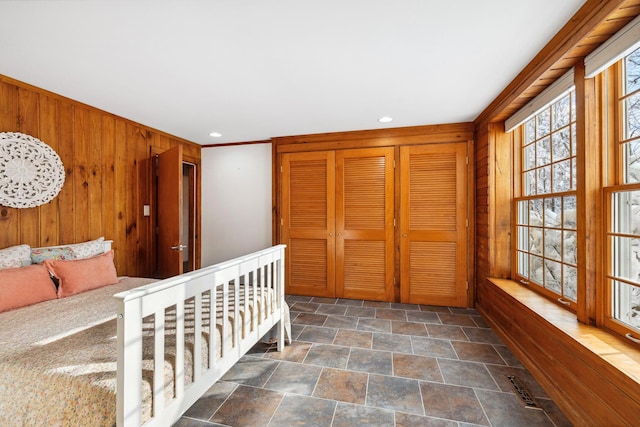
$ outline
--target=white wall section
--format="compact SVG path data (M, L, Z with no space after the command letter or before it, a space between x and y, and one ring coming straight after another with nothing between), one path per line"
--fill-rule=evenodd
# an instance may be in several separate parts
M272 148L270 143L202 148L202 228L201 243L202 267L210 265L271 246L272 163L271 165Z

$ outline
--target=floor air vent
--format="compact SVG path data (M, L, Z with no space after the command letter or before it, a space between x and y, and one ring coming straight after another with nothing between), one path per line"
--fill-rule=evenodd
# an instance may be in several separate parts
M526 408L532 409L543 410L537 404L524 385L520 381L516 376L511 375L507 375L507 377L513 386L515 390L517 395L521 400L524 404Z

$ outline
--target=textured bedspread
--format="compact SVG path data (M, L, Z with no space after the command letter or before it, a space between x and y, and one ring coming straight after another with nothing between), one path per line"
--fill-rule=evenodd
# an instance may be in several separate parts
M0 314L0 426L42 425L53 426L111 426L115 425L116 401L116 302L112 295L153 281L153 279L123 278L120 283L63 299L51 301ZM175 332L171 322L175 313L168 309L166 313L167 328L165 334L165 397L170 398L173 393L175 342L172 337ZM153 363L152 359L153 343L149 337L143 344L144 363L143 386L143 420L150 416L150 395ZM188 343L193 341L193 300L187 302L185 309L185 332ZM185 383L191 382L193 345L187 345L185 357ZM244 328L252 329L253 315L246 316L244 306L239 314ZM203 315L203 336L211 334L209 314L207 309ZM147 336L153 334L154 318L146 318L143 328ZM215 327L216 343L221 341L221 327ZM203 339L203 361L208 360L208 349ZM220 319L222 311L220 305L215 312ZM203 306L209 305L209 298L204 297ZM246 310L254 311L252 306Z

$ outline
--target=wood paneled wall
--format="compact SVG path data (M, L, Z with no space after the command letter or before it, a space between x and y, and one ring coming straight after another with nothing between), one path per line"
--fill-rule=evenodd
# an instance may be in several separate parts
M51 202L36 208L18 209L0 206L0 248L23 243L36 247L82 242L103 236L113 242L118 275L151 276L155 268L155 206L152 153L161 152L178 144L184 145L185 160L200 164L200 146L78 102L0 75L0 132L21 132L38 138L53 148L61 158L66 172L65 184L59 195ZM152 206L151 216L143 216L144 204Z

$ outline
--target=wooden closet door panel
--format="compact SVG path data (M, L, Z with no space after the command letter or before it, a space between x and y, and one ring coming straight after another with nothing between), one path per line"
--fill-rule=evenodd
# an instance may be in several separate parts
M467 302L466 267L467 202L466 189L466 145L461 143L449 143L401 147L400 153L401 199L401 246L400 251L401 263L401 302L465 307Z
M335 297L335 199L334 195L335 181L335 152L285 153L282 158L282 240L287 246L286 292L300 295Z
M394 215L394 149L391 147L344 150L336 151L336 297L389 301L393 300L394 255L393 250L394 227L393 223Z

